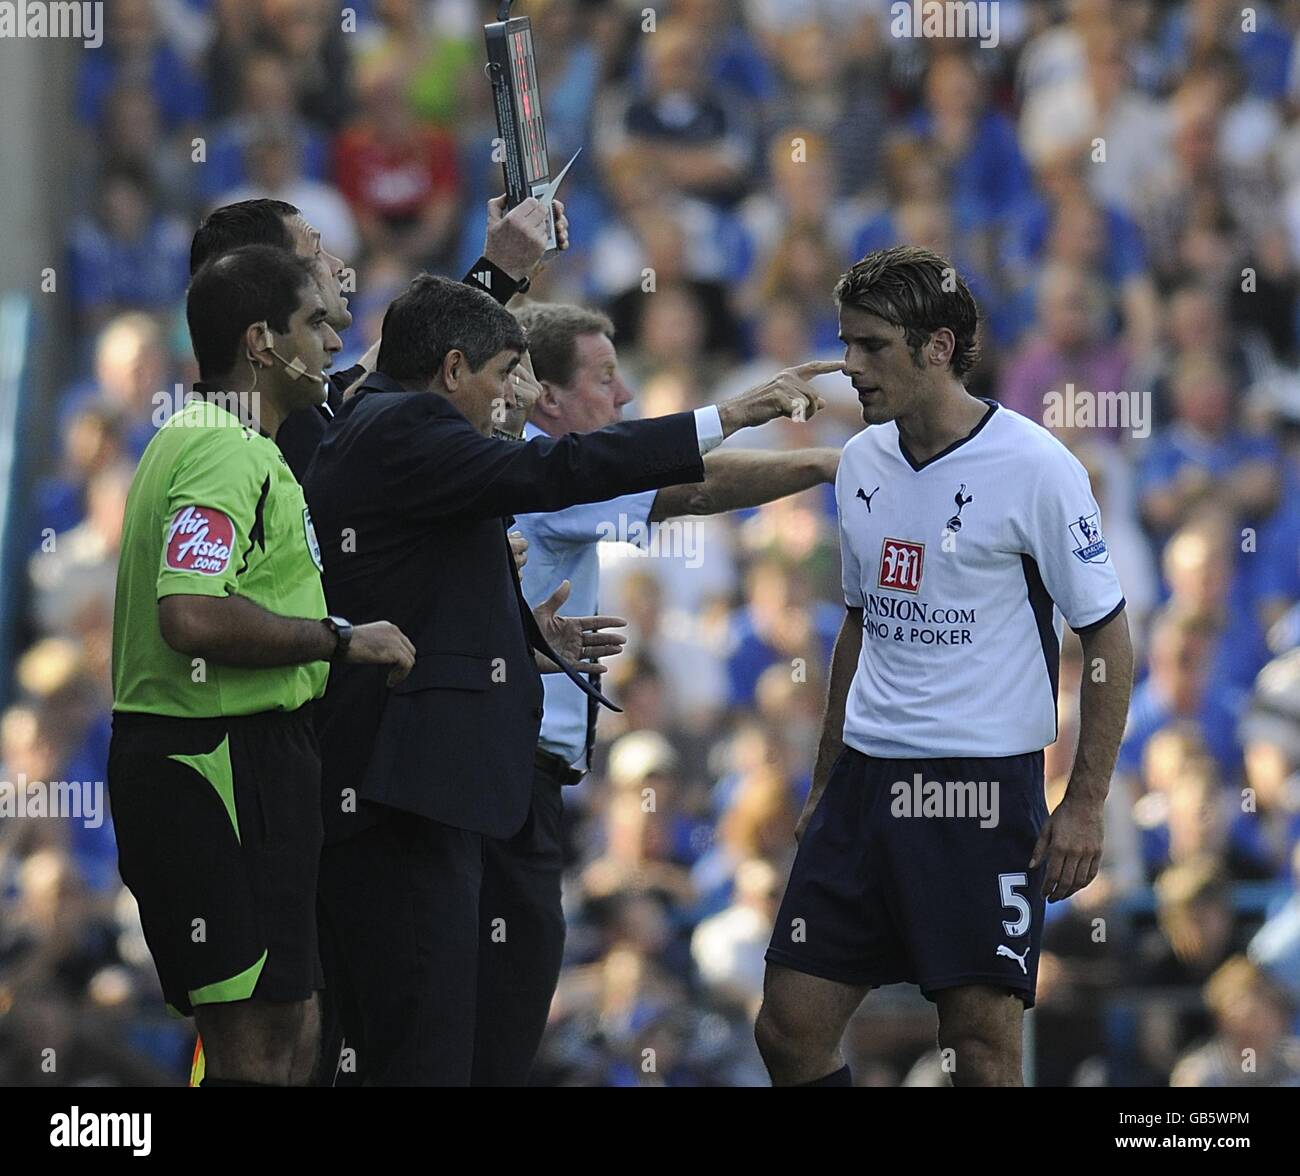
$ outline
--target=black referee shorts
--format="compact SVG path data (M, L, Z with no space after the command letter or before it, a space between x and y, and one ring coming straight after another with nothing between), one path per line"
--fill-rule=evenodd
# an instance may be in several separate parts
M308 705L292 712L269 712L248 716L194 719L115 713L108 768L109 799L117 839L121 877L138 901L143 928L168 1006L190 1016L195 1005L257 998L285 1002L307 999L323 982L318 953L315 902L322 834L319 752Z

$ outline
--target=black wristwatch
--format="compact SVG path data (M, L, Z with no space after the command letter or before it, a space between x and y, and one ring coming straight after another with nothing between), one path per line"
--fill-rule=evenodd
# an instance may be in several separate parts
M340 616L328 616L321 621L335 636L336 640L335 650L329 659L330 662L340 662L345 660L353 634L353 627L350 622Z

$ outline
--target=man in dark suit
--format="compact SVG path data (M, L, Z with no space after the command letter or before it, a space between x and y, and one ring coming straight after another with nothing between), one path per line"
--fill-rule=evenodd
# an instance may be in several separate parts
M241 246L264 244L291 251L312 263L324 299L328 325L341 335L353 322L343 279L349 274L342 260L328 251L319 232L294 205L276 199L258 198L221 206L204 218L193 236L190 255L191 277L208 261ZM504 195L488 201L484 251L461 281L490 293L503 306L516 294L526 291L547 248L545 206L531 198L507 211ZM373 367L378 347L375 343L356 364L342 370L325 372L326 401L289 414L275 439L296 479L301 481L329 420L339 411L347 392ZM556 236L561 250L568 247L568 222L562 201L554 201Z
M510 896L494 889L493 910L480 909L486 880L484 838L512 838L529 818L542 697L539 667L562 671L584 690L600 696L582 674L600 672L599 657L617 651L623 637L605 631L617 618L562 618L554 614L568 594L564 586L535 613L524 603L506 532L512 514L543 511L704 478L702 455L736 430L783 416L804 419L821 406L815 391L790 373L722 405L585 433L519 443L491 438L493 421L515 406L515 380L527 339L515 318L480 291L425 274L389 307L376 368L330 422L304 483L322 550L329 610L357 624L381 616L402 628L417 648L416 666L397 688L363 668L337 674L319 712L327 847L321 863L320 912L327 989L340 1004L351 1058L370 1084L467 1085L472 1073L480 920L492 919L494 933L510 935Z

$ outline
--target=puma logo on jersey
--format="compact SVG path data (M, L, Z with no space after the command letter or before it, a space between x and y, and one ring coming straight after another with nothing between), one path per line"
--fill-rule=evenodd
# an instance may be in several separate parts
M870 495L866 494L860 486L855 496L865 502L869 513L871 513L871 500L879 490L881 486L877 486Z
M1025 959L1032 948L1027 946L1023 954L1017 954L1005 945L998 945L996 953L997 956L1013 959L1020 965L1022 971L1027 977L1027 970Z

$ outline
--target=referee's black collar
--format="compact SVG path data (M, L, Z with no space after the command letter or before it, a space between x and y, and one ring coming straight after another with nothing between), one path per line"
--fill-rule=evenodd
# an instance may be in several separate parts
M898 434L898 447L901 454L914 472L919 472L940 459L950 454L977 436L992 418L999 407L998 402L982 397L975 398L988 405L988 409L973 429L967 434L925 460L918 463L908 451L905 445L900 430Z
M213 382L201 380L195 380L192 386L193 393L207 402L213 393L222 398L230 395L230 390L223 388ZM257 432L263 437L274 440L273 436L263 429L259 421ZM220 399L211 402L216 406L228 412L222 400Z

